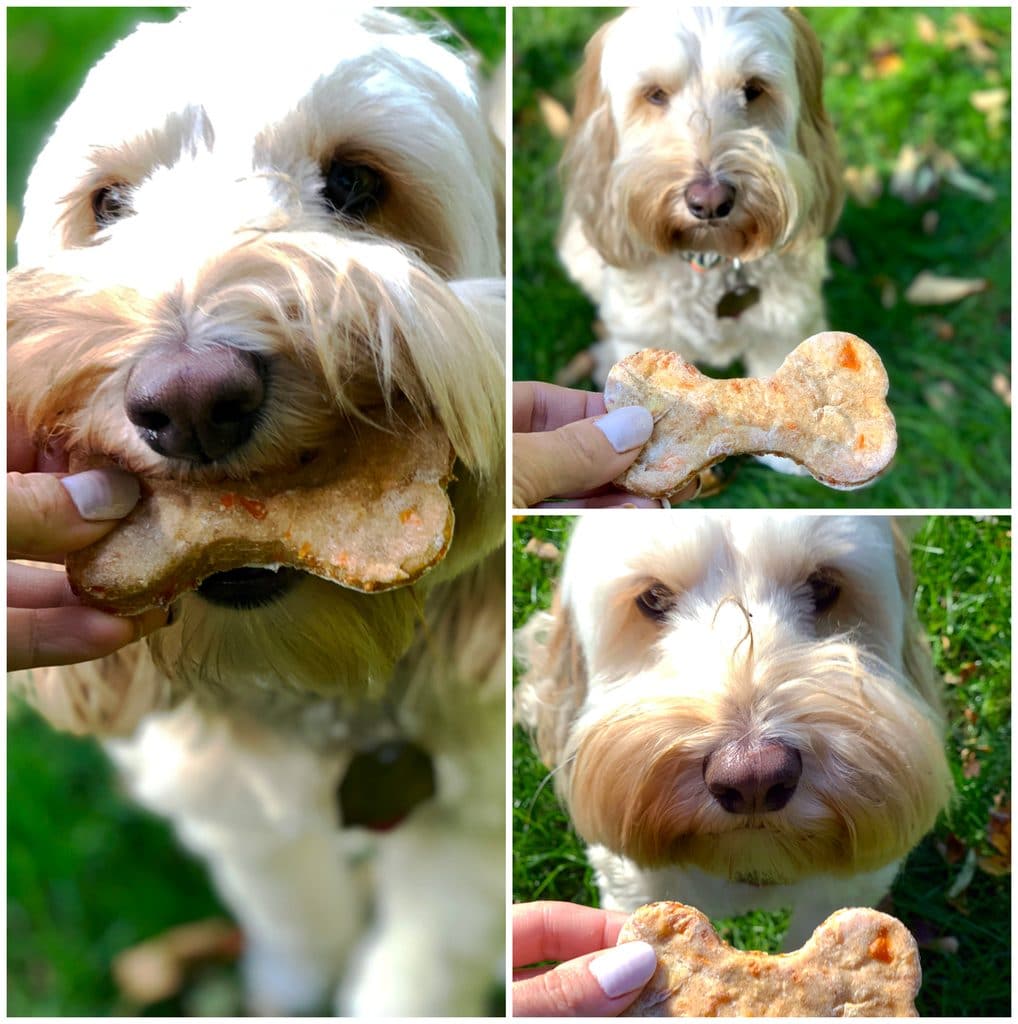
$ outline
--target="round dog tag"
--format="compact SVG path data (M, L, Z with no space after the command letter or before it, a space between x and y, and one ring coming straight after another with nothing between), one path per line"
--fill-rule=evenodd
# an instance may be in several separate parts
M338 790L338 801L342 825L363 827L376 831L386 831L395 827L419 804L435 794L434 764L430 755L417 745L405 740L389 740L356 754L351 761Z
M739 284L724 294L718 302L716 309L717 318L736 318L760 300L760 290L756 285Z

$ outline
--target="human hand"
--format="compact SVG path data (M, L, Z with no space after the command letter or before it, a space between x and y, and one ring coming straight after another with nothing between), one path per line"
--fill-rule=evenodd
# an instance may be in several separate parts
M69 552L86 547L110 532L137 502L140 493L137 479L118 469L100 469L69 475L66 454L37 450L21 424L8 419L7 540L9 558L60 563ZM65 572L8 560L7 597L7 640L8 670L67 664L102 657L166 624L166 612L158 609L133 617L118 617L82 605L71 589Z
M635 460L653 430L653 421L650 412L639 405L606 412L603 395L534 382L513 383L513 508L531 507L550 497L571 498L570 507L603 507L628 505L660 508L660 502L611 488L609 483ZM677 497L678 501L695 494L695 486Z
M537 902L513 906L513 967L512 1010L514 1016L617 1016L630 1005L656 970L657 960L653 948L643 941L614 946L627 915L560 902ZM546 960L559 961L554 967L527 966Z

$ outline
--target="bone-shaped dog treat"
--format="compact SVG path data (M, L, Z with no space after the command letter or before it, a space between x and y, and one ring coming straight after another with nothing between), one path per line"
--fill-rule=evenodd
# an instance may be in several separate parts
M789 457L806 468L819 481L835 489L853 489L871 481L886 468L894 454L897 440L894 418L885 402L889 380L876 352L863 340L843 332L824 332L801 342L770 378L717 380L708 378L673 352L647 349L626 358L612 368L605 387L605 404L609 411L620 406L641 405L651 410L655 423L653 434L634 463L614 483L636 494L659 498L677 492L700 471L732 454L774 454Z
M625 922L617 942L641 940L653 945L658 955L658 969L625 1016L817 1016L917 1016L913 1001L922 981L916 940L899 920L871 909L843 909L828 917L799 951L781 955L737 951L721 940L704 914L679 902L658 902L641 907Z
M99 542L67 558L67 569L73 589L88 605L123 614L134 614L153 607L166 605L213 574L247 566L285 566L299 569L360 592L378 591L411 583L444 556L452 535L453 513L446 489L452 477L453 451L444 430L435 425L392 433L360 426L343 442L292 473L250 482L197 483L160 479L142 480L143 498L124 522Z

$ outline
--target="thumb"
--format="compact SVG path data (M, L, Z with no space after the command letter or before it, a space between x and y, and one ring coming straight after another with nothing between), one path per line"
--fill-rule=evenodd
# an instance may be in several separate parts
M573 422L552 431L514 434L513 504L516 508L528 507L550 496L566 496L591 490L609 482L624 471L633 461L652 433L653 421L651 413L643 407L631 406L616 409L603 416Z
M576 958L522 981L514 982L512 989L512 1011L514 1016L575 1016L592 1017L617 1016L629 1006L656 970L657 960L654 949L646 942L635 941L625 943L608 950Z
M137 503L140 491L137 479L118 469L104 468L63 476L46 473L7 473L7 537L9 557L61 561L66 553L86 547L108 533Z

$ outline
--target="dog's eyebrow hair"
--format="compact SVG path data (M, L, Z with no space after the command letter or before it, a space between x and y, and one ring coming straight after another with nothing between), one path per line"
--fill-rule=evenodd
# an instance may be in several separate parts
M727 604L732 603L744 614L746 621L746 632L733 649L737 651L748 637L750 644L749 657L752 661L754 654L754 638L752 626L752 614L745 605L742 600L733 594L729 594L718 603L712 619L712 627L716 624L716 620L722 608Z

